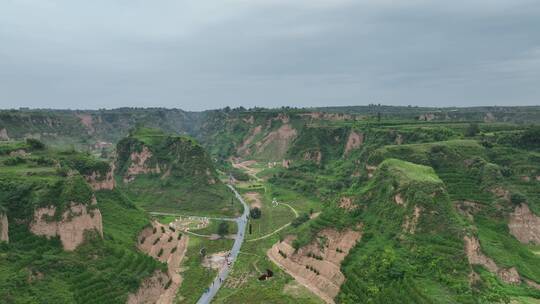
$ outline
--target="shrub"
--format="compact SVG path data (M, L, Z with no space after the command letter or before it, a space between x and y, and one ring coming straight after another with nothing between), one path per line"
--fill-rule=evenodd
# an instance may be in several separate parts
M140 241L140 244L144 244L146 238L143 236Z
M174 239L173 238L171 235L168 239L168 242L170 242Z
M27 138L26 141L26 142L29 146L31 150L41 150L45 149L45 144L40 141L36 139L31 138Z
M222 237L229 233L229 224L226 222L222 222L218 225L217 234L220 235Z
M157 256L160 257L162 256L163 252L163 248L161 248L158 253Z
M518 205L526 202L526 197L522 194L518 192L514 192L516 193L512 193L510 199L513 204Z
M182 233L179 233L177 239L177 240L181 240L182 236Z
M468 137L472 137L476 136L479 132L480 131L479 126L477 123L470 123L465 131L465 136Z
M293 220L291 224L293 227L297 227L306 222L309 220L309 215L307 213L303 213L303 214Z
M250 217L254 219L259 219L261 217L262 213L260 209L261 208L255 207L250 210Z

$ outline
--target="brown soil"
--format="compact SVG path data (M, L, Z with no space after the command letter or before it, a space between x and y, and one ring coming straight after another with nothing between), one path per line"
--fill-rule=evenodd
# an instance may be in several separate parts
M260 209L261 207L262 209L261 197L260 193L256 192L248 192L244 194L244 195L246 199L250 204L250 208L254 208L256 207Z
M207 256L205 256L202 262L203 267L214 269L219 271L224 268L227 264L227 256L229 255L230 251L225 251L221 252L215 253L214 254Z
M337 294L341 285L345 279L344 275L340 272L340 264L361 236L360 231L348 230L340 232L333 229L326 229L318 233L317 237L313 242L308 245L303 247L296 251L291 245L295 237L288 236L283 242L276 243L267 253L267 256L275 263L296 279L298 282L306 287L326 302L329 303L334 303L333 299Z
M9 236L8 232L9 230L8 219L6 214L0 214L0 241L1 241L9 242Z
M484 266L487 270L495 274L503 281L507 283L514 284L519 284L521 280L520 276L516 269L513 267L507 269L501 268L490 258L484 255L481 251L479 240L474 237L464 236L465 247L465 251L468 258L470 264L475 264Z
M507 201L511 200L510 199L510 192L507 190L501 187L496 187L490 190L494 195L495 195L500 198L502 198Z
M277 159L282 159L285 154L286 153L290 143L297 135L297 131L288 124L283 124L280 128L267 134L261 141L257 143L257 152L261 153L270 145L276 145L276 150L273 156Z
M291 164L292 161L290 160L285 160L285 158L282 162L282 166L285 168L289 168Z
M90 231L95 230L103 237L102 217L99 209L95 208L88 210L86 205L72 202L68 210L63 213L60 221L47 221L47 218L52 218L56 212L56 207L39 208L34 211L34 218L30 225L30 231L36 235L49 237L59 236L65 251L74 251L80 244L84 242L84 233L88 230ZM93 203L94 206L96 204L95 197Z
M375 166L366 165L365 167L367 171L368 175L368 178L372 178L376 169L378 168Z
M339 207L343 209L351 211L352 210L354 210L358 208L358 205L354 204L351 197L341 197L340 200Z
M394 198L395 203L399 205L405 205L405 202L400 193L399 193L395 195Z
M87 130L88 134L92 134L95 133L95 129L93 125L93 120L91 115L87 114L77 114L76 116L80 119L81 123Z
M309 151L304 153L303 158L304 160L309 161L315 162L315 163L320 165L322 158L322 153L319 151Z
M136 176L140 174L155 173L160 173L161 171L158 165L154 168L150 168L146 165L146 161L152 157L152 153L145 145L141 152L134 152L130 154L131 163L127 170L126 175L124 178L124 182L128 182L133 181Z
M139 288L136 293L129 294L128 297L127 304L147 304L164 303L160 301L162 293L163 294L167 291L165 287L170 278L164 273L160 271L156 271L152 276L144 280L141 284Z
M457 201L455 202L454 203L454 207L455 205L457 211L463 216L467 218L472 222L474 219L474 214L480 210L481 208L479 204L475 202L469 201Z
M416 230L416 227L418 223L422 210L422 208L415 205L413 215L406 217L402 227L405 232L412 234L414 234Z
M527 204L522 204L515 208L514 212L510 214L508 225L510 233L513 235L522 243L528 244L529 243L540 244L540 217L539 217L532 213Z
M95 171L90 175L88 176L84 176L86 180L90 185L94 191L103 190L110 190L114 189L115 185L115 181L113 175L114 168L111 168L111 169L104 177L99 173Z
M151 227L146 228L139 234L137 247L142 251L159 261L167 264L167 280L162 284L167 284L170 278L171 283L168 289L162 290L159 284L150 285L150 287L161 291L156 299L152 303L157 303L168 304L173 303L177 291L182 281L180 274L180 266L187 250L189 236L183 234L179 241L178 236L180 232L170 230L169 227L157 222L153 222ZM155 227L157 233L152 233ZM154 297L157 292L152 292ZM163 227L165 232L161 232ZM141 288L145 288L144 284Z
M1 129L0 130L0 140L4 140L2 141L8 140L11 138L8 136L7 129L3 128Z
M431 113L425 113L427 114L423 114L419 116L418 120L423 121L431 121L435 119L435 115Z
M363 144L364 140L364 134L362 133L357 133L353 131L351 131L348 138L345 148L344 155L346 155L351 151L358 148Z

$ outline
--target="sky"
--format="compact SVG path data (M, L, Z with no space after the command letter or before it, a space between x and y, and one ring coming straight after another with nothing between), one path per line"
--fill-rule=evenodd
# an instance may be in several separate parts
M540 105L540 0L456 0L452 1L394 0L49 0L1 0L0 5L0 108L16 108L20 107L86 109L111 108L126 106L180 108L193 111L231 106L255 107L364 105L368 104L436 106L509 105Z

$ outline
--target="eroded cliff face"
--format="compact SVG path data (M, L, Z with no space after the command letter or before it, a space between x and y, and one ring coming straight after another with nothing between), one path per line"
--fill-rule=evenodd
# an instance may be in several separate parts
M141 152L132 152L130 155L131 162L124 177L124 182L129 182L134 180L136 176L140 174L157 173L161 173L158 163L154 168L149 167L147 161L151 158L153 154L148 148L149 147L144 146Z
M91 187L94 191L103 190L113 190L115 186L115 182L113 173L114 171L114 167L112 167L106 174L104 177L101 173L95 171L90 175L89 176L85 176L85 180L89 183Z
M144 282L139 289L136 294L130 296L127 303L150 303L169 304L173 303L178 289L182 281L180 273L180 266L186 252L189 239L188 235L183 235L179 232L157 222L153 222L151 227L146 228L139 234L137 246L139 249L155 259L167 264L167 274L158 274L157 278L163 279L160 281L153 277ZM142 299L148 302L137 302L136 299ZM132 297L135 302L129 302Z
M30 231L36 235L49 237L59 236L65 251L74 251L78 246L84 242L84 235L86 231L97 231L101 237L103 236L102 217L99 209L95 208L90 208L83 204L72 202L67 210L63 212L60 221L54 220L56 212L56 207L37 208L34 212L34 217L30 225ZM96 205L96 201L94 197L92 205Z
M11 138L8 135L7 130L5 128L1 128L3 129L0 129L0 140L8 140Z
M0 241L10 242L9 241L9 233L8 235L9 228L8 223L8 219L6 214L0 214Z
M514 212L510 214L509 219L508 227L511 234L515 237L522 243L528 244L529 243L540 244L540 217L538 217L532 213L527 204L522 204L515 208Z
M496 275L503 281L510 284L517 284L521 283L521 278L518 272L514 267L506 268L502 268L497 265L492 259L482 253L479 241L474 237L464 236L465 247L465 251L468 258L469 263L484 266L487 270Z
M144 280L141 284L137 292L128 295L127 304L151 304L162 303L159 300L161 295L166 292L166 288L169 278L166 273L158 270L150 277Z
M364 140L364 134L362 133L358 133L354 131L351 131L347 140L346 147L345 145L344 155L346 156L351 151L355 149L357 149L363 144Z
M345 280L344 276L340 269L340 264L361 237L361 232L353 230L338 231L333 229L325 229L319 233L313 242L295 251L292 245L294 237L288 237L283 241L276 244L267 252L268 257L275 263L296 279L300 283L305 286L317 295L327 303L334 303L334 297L338 294L340 287Z

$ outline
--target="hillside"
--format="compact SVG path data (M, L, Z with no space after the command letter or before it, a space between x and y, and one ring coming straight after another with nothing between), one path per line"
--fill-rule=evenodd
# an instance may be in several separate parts
M3 303L121 303L126 301L129 293L136 293L143 280L155 273L162 273L163 266L135 249L136 238L139 231L150 223L146 215L129 201L109 182L105 182L110 168L106 162L97 160L86 154L73 151L64 151L47 148L37 140L29 140L25 142L12 142L0 143L0 204L3 216L1 232L8 232L9 238L2 238L8 242L0 243L0 297Z
M148 211L154 211L174 213L182 212L193 213L201 211L210 214L235 214L237 205L231 205L232 199L231 193L219 179L213 163L203 147L193 139L185 136L170 135L156 129L138 128L132 131L129 136L119 141L116 147L115 168L115 174L118 186L125 191L128 196L139 205Z

